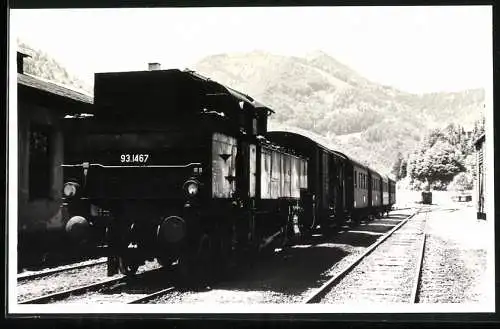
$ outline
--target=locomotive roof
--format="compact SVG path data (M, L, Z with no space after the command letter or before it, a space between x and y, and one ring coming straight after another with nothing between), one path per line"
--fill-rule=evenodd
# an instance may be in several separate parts
M263 110L266 115L273 113L274 111L265 105L255 100L251 97L241 92L235 90L191 70L168 69L168 70L139 71L119 72L104 72L95 74L95 85L100 87L95 89L95 102L100 103L100 98L113 97L126 97L124 96L139 90L147 90L158 84L158 86L165 84L174 88L182 88L178 91L185 97L190 97L189 94L180 91L194 88L209 95L229 96L236 102L243 102L250 105L254 110ZM163 90L160 95L164 96ZM121 93L123 96L116 96ZM121 85L117 88L117 84Z
M256 108L262 108L267 110L267 114L274 113L272 109L262 103L259 102L250 96L234 89L220 83L209 78L204 76L197 72L192 70L187 69L183 71L193 76L206 82L216 83L224 88L234 97L241 101L249 103Z

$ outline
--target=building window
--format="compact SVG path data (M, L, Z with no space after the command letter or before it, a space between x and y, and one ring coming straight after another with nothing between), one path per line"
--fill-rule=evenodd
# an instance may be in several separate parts
M52 167L51 150L51 128L47 125L40 125L36 124L31 126L29 134L29 191L30 199L50 198L51 184L51 171Z

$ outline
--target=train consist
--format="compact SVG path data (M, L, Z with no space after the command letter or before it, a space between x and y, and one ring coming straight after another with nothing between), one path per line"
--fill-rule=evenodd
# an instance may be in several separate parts
M176 264L189 272L206 271L208 265L219 268L263 251L298 243L317 229L326 232L347 222L380 215L390 210L395 201L395 182L388 178L309 137L288 131L267 131L267 118L274 111L250 97L191 71L168 70L95 74L94 116L77 115L65 119L64 195L63 212L67 220L66 230L75 239L82 241L101 231L107 242L108 275L115 274L118 270L127 275L134 274L145 260L155 258L165 266Z

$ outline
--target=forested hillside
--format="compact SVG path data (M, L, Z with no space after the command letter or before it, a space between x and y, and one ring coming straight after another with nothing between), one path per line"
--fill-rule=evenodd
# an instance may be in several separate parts
M460 124L467 130L472 129L473 122L483 115L484 90L470 90L453 93L438 93L418 95L405 92L369 81L350 68L322 52L315 52L303 58L281 56L259 51L241 54L225 54L209 56L198 62L194 69L220 82L242 91L271 106L276 112L271 118L270 127L277 129L284 126L292 126L307 130L323 136L339 150L382 171L389 172L397 158L398 153L406 154L416 146L426 132L432 129L443 127L451 123Z
M48 80L73 88L79 89L88 93L93 94L93 86L92 86L75 76L69 73L64 67L48 54L38 49L36 49L25 43L19 40L17 41L18 47L28 50L32 57L24 61L24 72Z

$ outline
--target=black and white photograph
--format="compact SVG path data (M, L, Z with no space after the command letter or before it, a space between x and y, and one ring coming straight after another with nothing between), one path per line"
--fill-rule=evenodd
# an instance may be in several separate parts
M268 7L11 9L9 14L8 207L8 312L17 314L142 313L160 314L199 313L495 313L493 122L493 43L492 6L470 6Z

